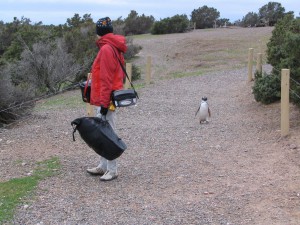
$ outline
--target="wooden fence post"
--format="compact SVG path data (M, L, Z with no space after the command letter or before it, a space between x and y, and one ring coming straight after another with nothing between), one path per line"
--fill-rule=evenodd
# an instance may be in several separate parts
M258 53L257 56L257 64L256 68L257 72L262 73L262 53Z
M253 81L252 75L253 63L253 53L254 49L253 48L249 48L248 59L248 79L249 83L251 81Z
M147 58L146 73L146 85L149 85L151 80L151 60L152 62L151 56L148 56Z
M283 137L288 135L289 133L289 92L290 74L290 70L288 69L282 69L281 72L281 136Z
M129 89L131 85L130 84L132 76L132 63L126 63L126 71L128 76L130 80L130 83L127 77L124 79L126 79L125 84L125 89Z
M87 114L89 117L93 117L94 115L94 105L93 107L90 103L86 103L87 107ZM88 75L88 80L91 80L92 78L92 73L88 73L87 77Z

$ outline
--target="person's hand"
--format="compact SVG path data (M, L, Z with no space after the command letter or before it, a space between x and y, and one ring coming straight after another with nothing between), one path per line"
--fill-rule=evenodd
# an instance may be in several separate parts
M101 105L100 114L102 115L106 115L108 111L108 108L102 107Z

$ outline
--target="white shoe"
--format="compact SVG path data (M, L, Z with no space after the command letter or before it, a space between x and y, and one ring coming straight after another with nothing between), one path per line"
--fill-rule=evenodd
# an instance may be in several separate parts
M114 179L118 177L118 174L113 172L107 171L106 171L104 175L101 177L100 178L101 181L109 181Z
M106 171L105 171L100 167L93 167L95 168L87 169L87 172L93 175L104 175Z

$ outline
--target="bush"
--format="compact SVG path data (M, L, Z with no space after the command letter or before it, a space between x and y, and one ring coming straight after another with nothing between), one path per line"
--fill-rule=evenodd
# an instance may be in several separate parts
M27 85L22 84L16 85L12 84L11 80L11 76L9 72L11 69L11 64L2 67L0 71L0 128L5 124L11 123L25 115L28 115L34 105L34 102L28 100L32 99L32 88Z
M294 103L299 106L300 106L300 94L299 96L300 91L300 87L299 85L294 87L293 88L290 94L291 100Z
M133 38L131 37L126 37L127 46L128 46L126 53L124 55L125 60L128 61L129 61L135 57L139 52L142 48L142 47L138 45L134 45L133 42ZM141 78L141 73L140 68L133 64L132 65L132 75L131 80L133 81L137 80Z
M281 70L285 68L290 70L290 74L291 78L290 87L293 91L290 95L291 97L291 101L300 106L299 95L300 97L300 89L298 83L300 83L300 60L299 62L300 54L300 19L294 19L293 14L287 14L284 18L280 20L276 23L275 28L272 32L272 36L268 44L267 55L268 62L273 66L273 74L279 74Z
M255 100L264 104L269 104L277 101L280 100L280 93L281 89L280 76L271 74L270 75L264 74L264 76L259 76L257 73L255 82L253 87L252 88Z
M185 32L188 28L189 24L189 21L186 15L176 15L170 18L169 17L157 22L155 22L152 28L151 33L154 34L162 34L177 33L181 33Z
M248 26L252 27L257 26L255 25L259 23L259 19L258 14L253 12L250 12L246 14L243 18L241 22L243 27L250 27Z
M128 16L124 21L124 31L125 35L133 35L149 33L150 30L155 20L153 16L145 16L143 13L140 17L136 11L132 10Z
M131 77L132 81L139 80L141 77L141 71L139 67L133 64L132 67L132 79Z
M199 9L195 9L192 11L191 18L192 22L196 23L196 29L199 29L212 28L213 26L220 16L220 12L216 9L212 7L209 7L205 5L202 7L197 8Z
M20 61L16 62L14 66L16 71L12 73L12 78L15 84L20 85L20 84L27 85L31 87L34 86L35 91L31 91L35 94L35 97L42 95L46 93L55 93L61 90L63 84L68 81L73 81L78 73L81 71L81 66L75 63L71 54L67 53L64 41L58 38L55 42L47 43L42 43L40 42L33 44L32 49L27 48L22 52Z
M138 45L134 45L133 42L133 38L131 37L126 37L127 47L128 47L126 53L124 54L124 58L127 60L129 60L135 57L135 55L139 53L139 52L142 48L142 47Z

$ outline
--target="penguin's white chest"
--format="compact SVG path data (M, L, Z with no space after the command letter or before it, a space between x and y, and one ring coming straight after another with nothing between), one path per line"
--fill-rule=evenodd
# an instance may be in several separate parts
M201 103L199 112L200 120L201 121L206 121L208 117L209 113L208 112L208 104L206 102L202 102L204 103Z

